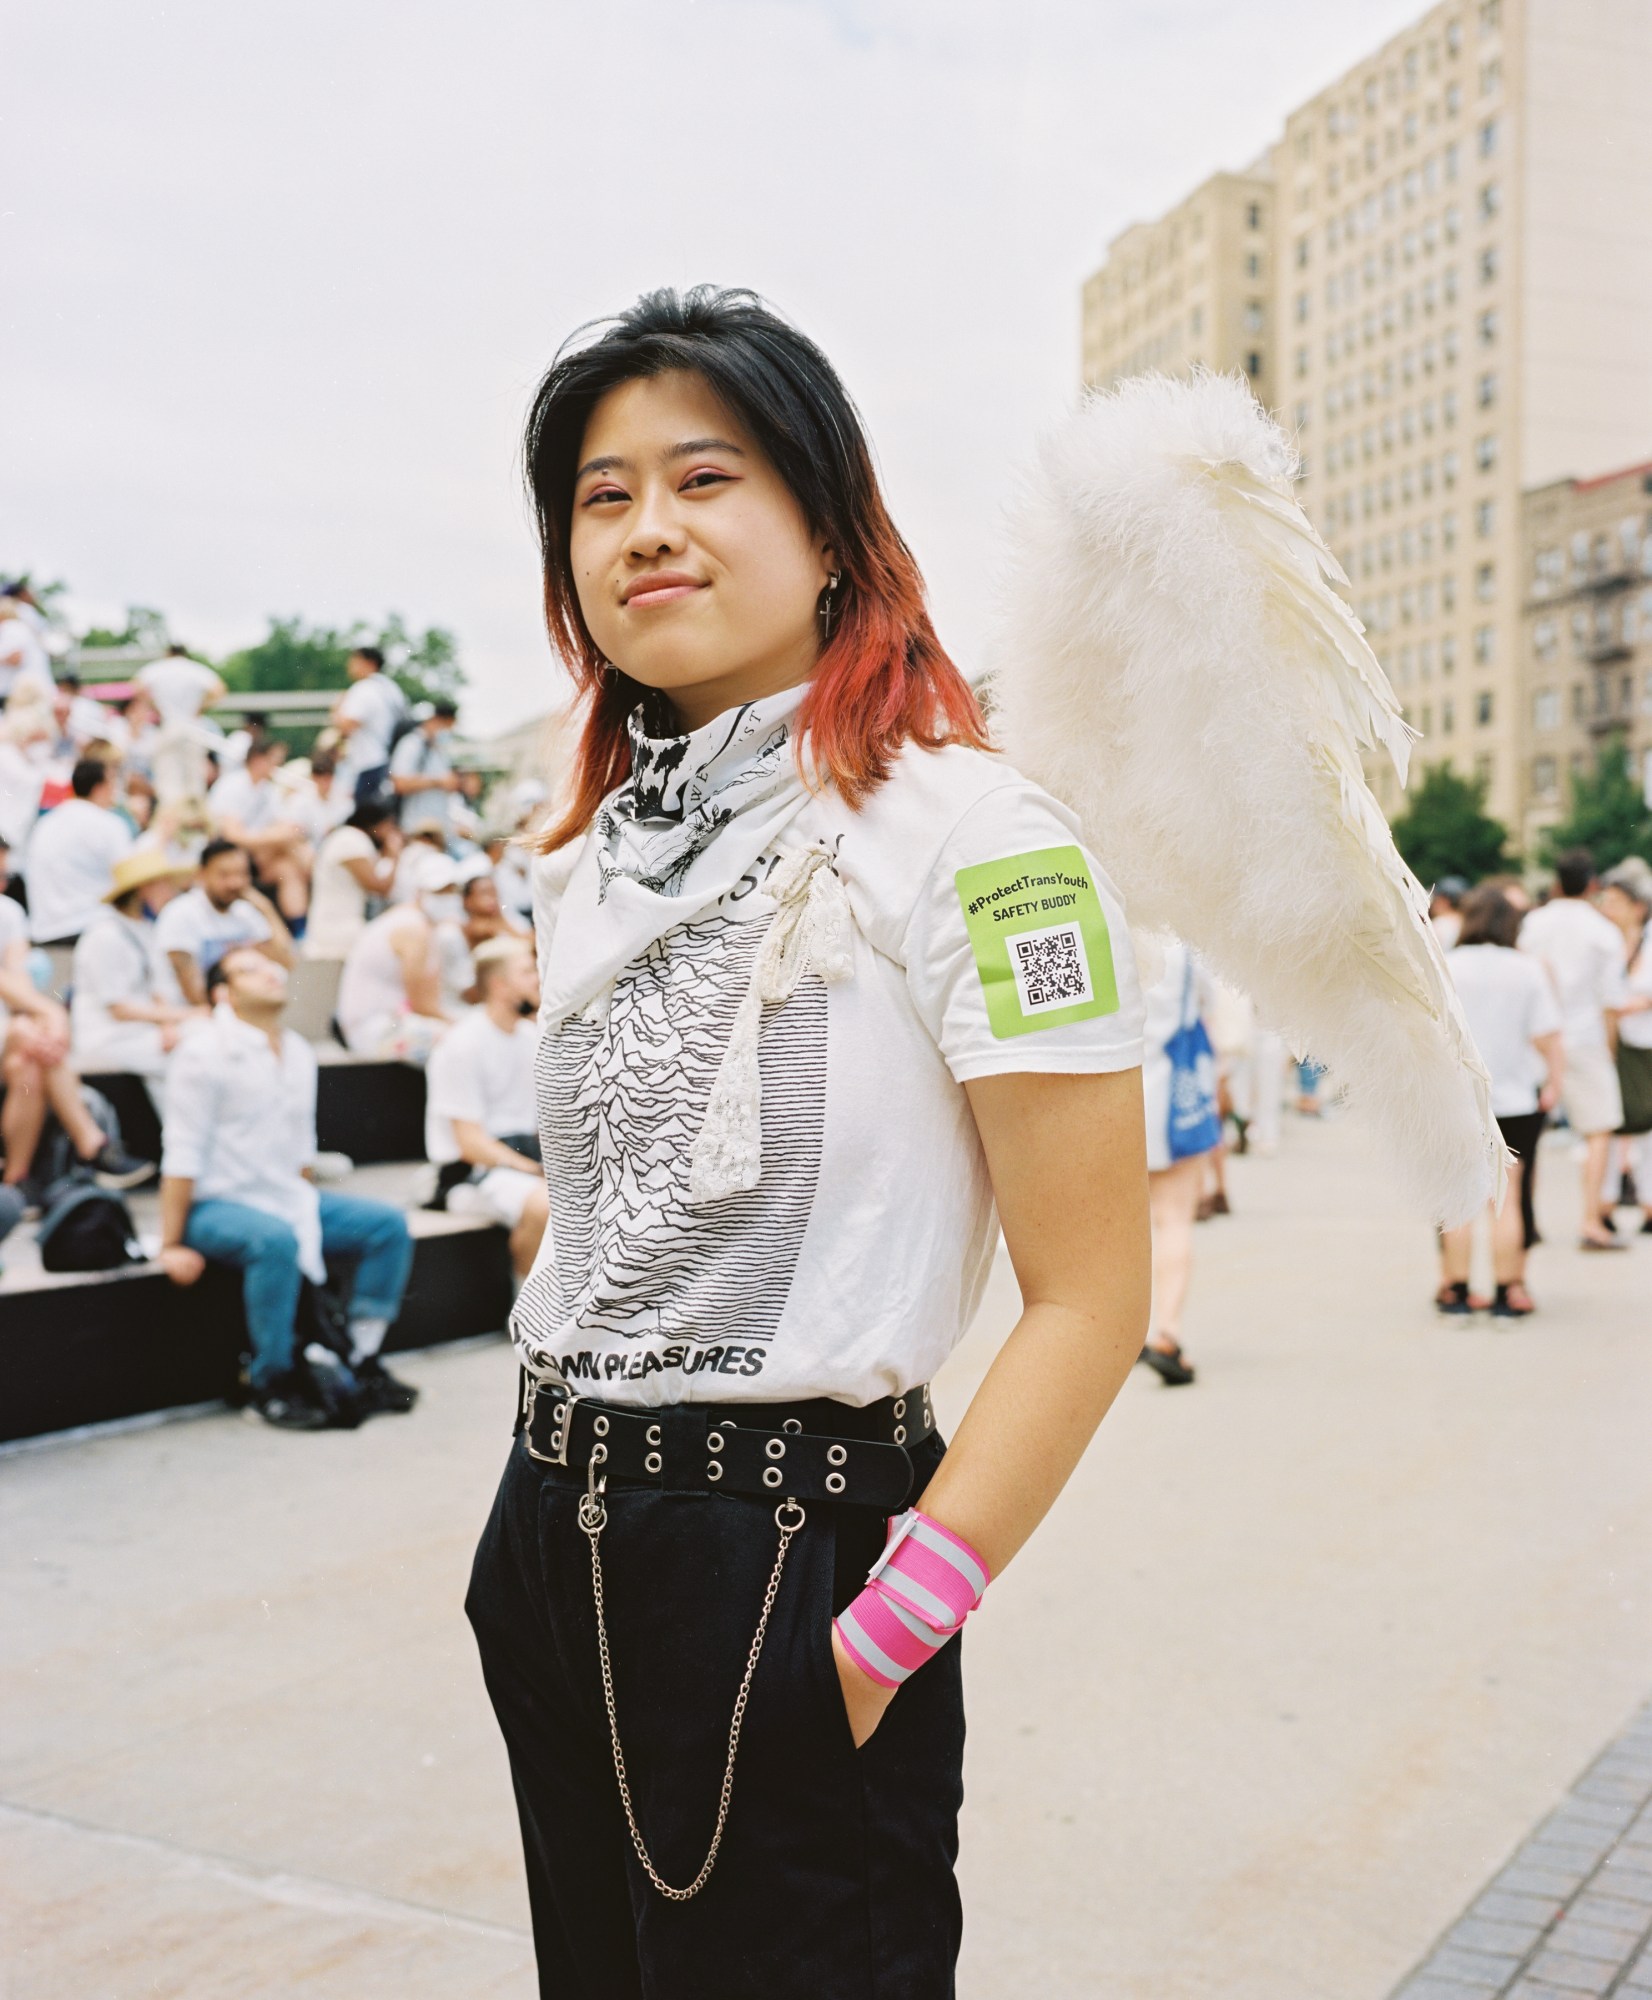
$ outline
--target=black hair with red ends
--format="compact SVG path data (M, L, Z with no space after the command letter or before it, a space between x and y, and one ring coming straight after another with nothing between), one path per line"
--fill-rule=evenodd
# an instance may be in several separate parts
M747 290L705 287L649 293L586 345L563 348L539 386L526 425L523 469L541 543L547 630L580 690L584 720L567 804L536 844L553 851L585 829L600 803L630 772L627 718L647 690L605 663L581 617L569 556L575 477L587 421L600 398L624 382L684 370L698 374L752 435L798 502L811 531L829 542L840 577L831 624L800 712L798 752L855 807L882 782L903 743L988 745L986 727L974 695L934 634L916 561L888 515L859 413L822 351Z

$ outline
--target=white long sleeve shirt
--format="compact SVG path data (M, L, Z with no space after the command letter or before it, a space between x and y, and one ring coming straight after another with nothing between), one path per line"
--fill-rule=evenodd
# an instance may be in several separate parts
M169 1077L163 1135L162 1176L191 1179L195 1201L215 1199L244 1204L285 1221L297 1237L300 1270L316 1284L324 1280L318 1194L302 1172L316 1158L316 1060L311 1046L295 1032L283 1030L279 1057L266 1034L246 1024L221 1000L211 1020L188 1032L175 1052Z

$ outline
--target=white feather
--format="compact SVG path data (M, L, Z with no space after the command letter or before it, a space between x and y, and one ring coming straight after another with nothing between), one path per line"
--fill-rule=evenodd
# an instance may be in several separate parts
M1090 844L1121 890L1134 923L1183 935L1224 979L1252 994L1259 1014L1322 1064L1387 1140L1406 1180L1434 1220L1460 1222L1502 1191L1506 1153L1490 1110L1489 1079L1467 1031L1420 886L1400 858L1361 768L1361 748L1386 752L1404 781L1412 733L1355 616L1333 587L1347 581L1291 493L1296 453L1241 380L1204 374L1186 382L1146 376L1092 397L1047 439L1012 517L1008 571L993 676L997 734L1014 763L1078 811Z

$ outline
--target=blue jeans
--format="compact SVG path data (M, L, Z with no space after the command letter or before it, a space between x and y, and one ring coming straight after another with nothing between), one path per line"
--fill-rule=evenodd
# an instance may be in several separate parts
M295 1322L301 1284L296 1237L287 1223L263 1210L221 1199L205 1199L192 1204L183 1240L210 1261L231 1265L243 1273L244 1307L252 1350L250 1374L253 1388L262 1390L293 1367ZM355 1282L350 1301L350 1319L396 1319L411 1266L412 1241L403 1212L383 1202L323 1190L319 1196L323 1253L356 1260Z

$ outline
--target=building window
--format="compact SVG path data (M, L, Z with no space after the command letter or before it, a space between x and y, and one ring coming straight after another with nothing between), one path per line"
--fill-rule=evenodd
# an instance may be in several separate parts
M1454 364L1458 357L1458 340L1456 326L1450 326L1443 332L1441 339L1441 347L1442 359L1446 365Z
M1194 306L1191 310L1189 316L1189 331L1192 336L1198 336L1202 333L1203 323L1203 310L1201 306Z
M1495 156L1498 148L1499 136L1498 121L1494 118L1486 121L1479 129L1478 140L1479 153L1481 158L1490 158Z
M1558 727L1560 722L1560 703L1558 690L1551 686L1535 690L1533 698L1533 724L1536 729L1546 730Z
M1441 400L1441 412L1442 422L1445 427L1452 427L1456 423L1458 404L1455 390L1448 389L1443 394Z
M1253 202L1247 205L1247 227L1252 230L1259 230L1262 226L1262 208L1260 203Z
M1480 374L1477 385L1477 400L1479 408L1489 408L1496 405L1498 390L1498 376L1493 370Z
M1476 694L1476 724L1482 726L1489 725L1493 718L1493 693L1486 689Z
M1310 372L1311 360L1309 349L1305 347L1299 347L1295 353L1295 372L1298 377L1306 376Z
M1303 323L1310 319L1311 301L1308 291L1303 291L1297 295L1295 303L1295 315L1298 322ZM1255 330L1260 330L1260 307L1255 307L1258 316Z
M1447 23L1445 31L1445 44L1448 55L1454 57L1460 53L1462 42L1461 20L1454 18Z
M1533 644L1536 657L1543 660L1551 659L1555 655L1558 645L1558 626L1552 618L1537 621L1533 631Z
M1478 203L1480 215L1487 220L1493 219L1500 211L1500 188L1498 183L1494 181L1486 184L1479 191Z
M1442 700L1441 707L1441 733L1446 735L1454 732L1454 702L1451 697L1447 697Z
M1306 268L1310 261L1311 252L1310 248L1311 240L1306 233L1297 238L1295 246L1295 263L1298 268Z
M1442 480L1445 487L1449 489L1455 484L1459 467L1459 457L1455 451L1447 451L1442 458Z
M1574 721L1586 721L1588 716L1588 701L1586 687L1581 683L1574 683L1572 689L1572 715Z
M1478 317L1477 328L1480 345L1488 347L1494 345L1497 339L1499 319L1497 311L1494 307L1483 312Z
M1495 566L1489 562L1476 566L1476 598L1482 602L1491 602L1495 594Z
M1481 625L1475 628L1474 637L1474 651L1476 662L1483 665L1490 665L1494 659L1495 643L1495 628L1489 625Z
M1499 251L1497 245L1489 245L1481 250L1479 257L1479 272L1482 283L1494 282L1499 272Z
M1532 766L1534 795L1546 798L1554 796L1557 792L1558 776L1556 759L1551 755L1535 758Z
M1440 578L1440 591L1442 611L1448 613L1454 610L1456 601L1456 581L1454 573L1447 573Z
M1484 538L1493 535L1495 528L1495 502L1483 499L1476 507L1476 530L1478 535Z
M1246 357L1246 372L1253 380L1260 375L1262 364L1261 354L1256 351L1249 351ZM1303 470L1306 474L1306 461L1304 460Z
M1494 468L1497 460L1497 439L1495 434L1485 434L1476 439L1475 450L1476 466L1483 471L1488 471Z
M1455 513L1448 511L1441 516L1441 542L1443 551L1451 551L1455 545L1457 525Z

